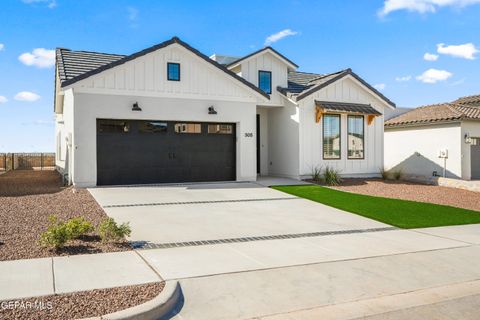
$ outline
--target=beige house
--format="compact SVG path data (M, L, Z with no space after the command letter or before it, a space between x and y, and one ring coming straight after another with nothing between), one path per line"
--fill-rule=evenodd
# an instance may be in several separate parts
M480 95L475 95L460 98L452 102L432 105L423 106L393 117L385 122L385 169L402 170L405 175L421 178L430 178L434 176L444 176L448 178L460 178L466 180L480 179Z

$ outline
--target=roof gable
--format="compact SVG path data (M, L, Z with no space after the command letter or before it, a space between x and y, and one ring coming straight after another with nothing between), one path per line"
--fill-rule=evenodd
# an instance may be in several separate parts
M101 73L128 62L176 43L194 54L206 62L225 73L264 98L269 99L269 95L264 92L249 82L208 57L181 40L177 37L173 37L172 39L130 55L126 56L118 55L98 54L94 53L78 52L76 59L73 57L72 52L64 49L57 49L57 69L59 73L61 83L61 87L69 86L79 81ZM65 63L70 62L71 64Z
M388 105L395 108L395 104L376 89L361 78L350 69L346 69L337 72L323 75L311 74L304 74L303 77L298 77L298 72L295 74L289 75L289 88L277 88L277 90L295 101L299 101L324 88L335 82L340 80L349 75L358 81L375 95L382 100Z
M254 58L260 55L264 54L268 52L270 53L285 63L290 69L294 69L298 68L298 65L297 65L289 59L271 47L269 46L267 47L266 47L251 53L227 65L228 68L231 69L246 61Z

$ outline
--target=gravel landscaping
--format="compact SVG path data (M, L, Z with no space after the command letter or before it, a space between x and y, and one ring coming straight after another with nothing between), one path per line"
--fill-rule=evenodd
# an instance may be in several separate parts
M165 282L106 289L104 289L66 294L46 296L12 301L5 301L0 303L0 319L33 319L31 320L44 319L60 320L67 319L79 319L89 317L99 316L129 308L146 302L152 299L156 296L164 289ZM18 307L11 307L16 302Z
M69 243L63 248L58 251L53 251L41 247L38 243L41 233L47 229L50 215L56 215L61 220L82 216L89 220L96 226L107 216L87 190L70 187L63 187L58 173L54 171L11 171L0 175L0 260L9 260L79 254L110 252L132 250L127 241L123 240L118 243L102 243L98 236L92 235L82 237Z
M480 211L480 193L476 192L459 189L400 181L373 179L344 179L339 187L331 187L338 190L368 195L416 201L433 203Z

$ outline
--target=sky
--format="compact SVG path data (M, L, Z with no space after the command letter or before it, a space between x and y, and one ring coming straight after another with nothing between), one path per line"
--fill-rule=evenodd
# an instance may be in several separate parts
M225 1L81 0L1 0L0 8L0 152L51 152L55 150L53 105L54 83L54 51L55 47L123 54L130 54L177 36L207 55L214 53L241 56L270 45L300 66L299 71L327 73L350 68L400 107L410 107L450 101L465 95L480 94L480 0L374 0L304 1L300 0L256 1Z

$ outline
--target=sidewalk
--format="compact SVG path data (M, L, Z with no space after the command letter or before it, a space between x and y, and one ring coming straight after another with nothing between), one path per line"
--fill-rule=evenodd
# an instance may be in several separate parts
M0 262L0 300L6 300L90 290L102 288L107 288L142 284L160 281L162 280L135 251L124 252L96 254L60 257L6 261Z

